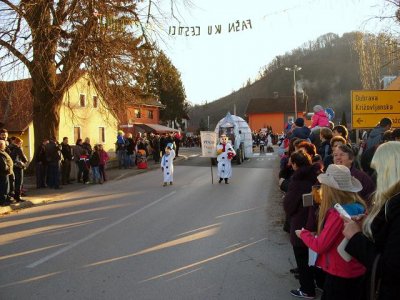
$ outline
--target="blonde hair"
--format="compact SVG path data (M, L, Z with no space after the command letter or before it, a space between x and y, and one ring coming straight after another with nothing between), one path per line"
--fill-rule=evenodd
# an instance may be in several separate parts
M371 167L375 169L377 174L377 187L373 199L373 206L363 225L363 231L366 236L373 240L371 225L374 219L382 208L391 197L400 191L400 142L394 141L390 141L379 146L376 151L371 162Z
M318 219L318 235L322 231L326 215L328 210L333 207L337 202L342 205L350 203L355 203L355 202L359 203L365 207L366 207L365 203L357 193L355 192L344 191L336 189L324 184L321 184L321 203L319 208Z

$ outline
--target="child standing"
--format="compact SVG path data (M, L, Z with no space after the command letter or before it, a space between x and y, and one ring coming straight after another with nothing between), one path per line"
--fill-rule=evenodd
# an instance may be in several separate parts
M328 116L321 105L315 105L313 108L314 114L312 117L312 121L311 128L312 132L323 127L329 127L329 120Z
M94 150L89 160L91 168L92 168L93 183L101 183L100 172L99 173L100 158L98 146L94 146Z
M168 182L169 182L171 186L173 183L173 176L174 168L173 163L175 156L175 152L173 149L173 145L172 143L168 143L166 148L165 149L165 153L162 158L161 161L161 169L163 173L163 175L164 181L163 186L167 186Z
M79 160L80 170L82 169L83 174L82 175L83 184L89 184L89 172L90 168L88 151L86 149L82 149L82 151L79 157Z
M100 178L101 182L105 182L107 179L106 180L105 166L107 162L109 159L108 153L103 149L103 145L99 143L98 147L99 157L100 157L99 168Z
M334 208L335 203L339 203L350 216L353 216L365 213L365 202L359 197L357 193L362 190L362 184L352 176L348 167L332 164L328 166L326 173L318 176L318 179L321 184L321 191L322 195L318 218L318 230L316 235L306 229L296 230L296 235L301 238L306 245L318 254L316 265L322 268L326 275L323 291L322 300L338 299L345 300L356 300L361 299L364 287L364 274L366 269L360 262L340 251L340 245L344 238L342 231L344 227L342 218L339 213ZM292 290L292 295L299 297L306 296L301 290Z

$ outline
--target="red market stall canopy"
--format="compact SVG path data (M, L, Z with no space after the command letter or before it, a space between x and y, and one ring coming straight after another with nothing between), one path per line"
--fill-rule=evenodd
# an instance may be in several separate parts
M142 123L144 124L134 124L134 126L139 128L149 133L154 132L160 133L175 132L179 132L179 130L175 129L165 126L157 124L146 124Z

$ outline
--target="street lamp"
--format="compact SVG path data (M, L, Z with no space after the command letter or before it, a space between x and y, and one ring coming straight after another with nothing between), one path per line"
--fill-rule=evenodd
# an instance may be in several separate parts
M293 71L293 76L294 84L293 88L294 96L294 102L295 114L295 118L293 119L297 119L297 104L296 89L297 91L296 84L296 71L300 71L302 68L296 65L295 64L292 68L286 67L285 70L289 71Z

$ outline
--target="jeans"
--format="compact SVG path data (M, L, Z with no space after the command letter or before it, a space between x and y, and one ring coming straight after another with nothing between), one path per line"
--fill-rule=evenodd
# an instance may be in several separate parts
M93 183L100 182L101 179L99 170L99 166L92 166L92 173L93 179Z
M119 168L126 167L127 167L126 162L126 150L124 149L122 150L117 150L117 155L119 166L118 164Z
M105 165L99 165L99 169L100 177L103 182L107 180L105 172Z
M59 188L60 182L60 171L59 162L50 162L49 164L48 162L47 172L48 186L51 188Z
M61 168L62 180L62 184L66 184L70 183L70 179L71 165L71 161L69 160L65 160L63 161L62 162Z
M0 202L1 204L5 202L8 198L9 190L9 176L7 175L0 175Z
M75 162L77 167L77 182L81 182L82 180L82 178L84 170L84 163L79 160Z
M36 183L36 187L38 188L42 188L46 187L46 165L41 162L37 163L36 163L35 167Z
M14 198L15 200L19 200L21 195L21 190L23 182L23 176L24 174L23 169L16 167L14 167L13 170L15 178L14 185Z

